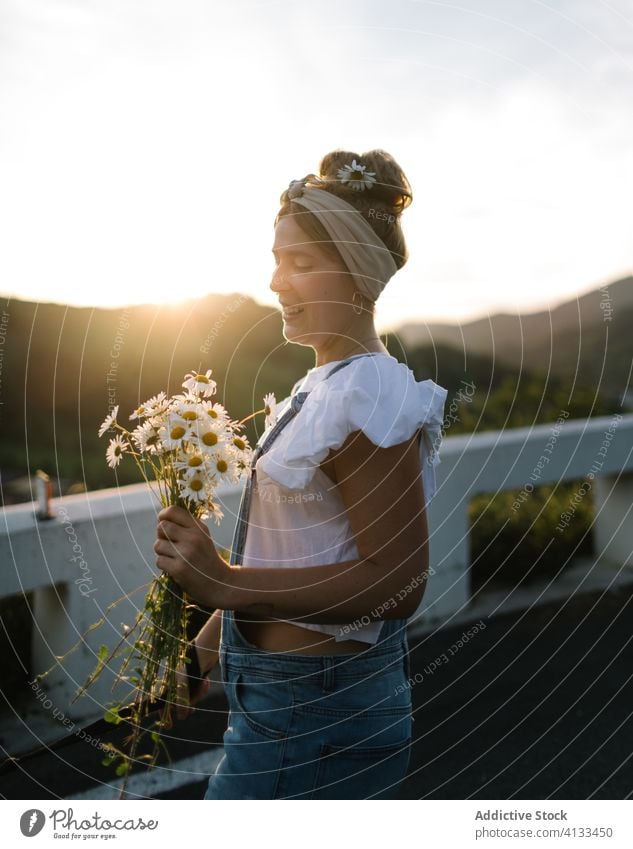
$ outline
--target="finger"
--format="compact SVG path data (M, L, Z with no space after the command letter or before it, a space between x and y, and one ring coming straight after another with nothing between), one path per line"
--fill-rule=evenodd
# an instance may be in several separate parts
M160 520L157 526L157 535L161 538L166 540L177 541L184 539L185 533L183 527L173 522L166 520Z
M158 515L158 520L166 520L186 528L190 527L195 523L192 516L186 509L172 505L161 510Z
M157 539L153 545L154 552L159 555L163 555L174 558L178 557L179 555L178 551L173 542L161 539Z
M156 557L155 563L157 567L168 574L173 575L176 570L177 566L177 561L175 558L164 555L160 555Z

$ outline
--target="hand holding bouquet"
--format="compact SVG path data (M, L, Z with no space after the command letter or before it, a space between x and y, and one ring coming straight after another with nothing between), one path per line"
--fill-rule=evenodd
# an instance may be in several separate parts
M186 678L181 672L192 659L188 656L187 622L192 608L197 604L217 608L231 569L217 551L203 519L211 516L219 524L224 515L215 499L215 491L221 482L237 483L250 466L253 451L241 431L245 422L259 413L266 413L266 427L274 423L276 408L273 394L265 396L265 408L238 422L231 419L223 406L212 400L217 386L210 371L186 374L183 384L184 392L168 398L163 391L139 406L128 418L138 423L131 432L117 421L118 404L99 427L100 438L111 428L119 432L109 442L106 454L107 464L116 469L125 454L133 458L147 483L155 482L162 511L158 514L158 538L154 546L157 566L164 572L152 581L133 628L126 628L122 639L112 652L102 645L95 669L72 701L76 699L97 679L113 658L128 651L114 683L127 680L134 692L131 702L122 701L109 705L104 718L115 725L128 720L133 727L128 754L109 743L104 765L116 764L116 774L124 777L121 799L133 761L142 760L155 765L160 749L167 751L159 732L172 727L172 706L189 706ZM144 719L149 713L149 705L161 705L158 719L151 730L152 752L136 757ZM137 635L132 646L128 640L135 631ZM134 661L133 674L124 675Z

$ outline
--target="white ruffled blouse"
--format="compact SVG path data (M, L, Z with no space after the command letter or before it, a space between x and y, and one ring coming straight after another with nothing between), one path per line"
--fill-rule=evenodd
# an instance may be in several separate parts
M389 354L379 354L369 357L360 357L325 380L326 376L338 361L313 368L293 388L291 395L276 405L279 418L296 391L310 391L301 409L280 433L265 454L258 459L242 562L247 567L326 565L360 558L343 502L334 483L319 467L331 451L341 447L350 433L360 430L378 447L390 447L408 440L421 428L420 453L423 486L427 505L436 491L435 467L440 461L441 430L447 390L430 379L418 382L410 369ZM292 622L297 626L335 636L336 641L352 639L372 644L377 642L383 622L373 621L369 623L319 624ZM259 439L260 444L269 433L266 429Z

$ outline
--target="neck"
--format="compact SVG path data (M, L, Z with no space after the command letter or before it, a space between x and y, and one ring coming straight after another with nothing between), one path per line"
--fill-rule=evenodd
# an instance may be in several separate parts
M388 354L388 351L375 331L362 335L357 339L342 339L340 345L333 345L325 349L321 348L315 349L316 355L316 367L363 353L376 352Z

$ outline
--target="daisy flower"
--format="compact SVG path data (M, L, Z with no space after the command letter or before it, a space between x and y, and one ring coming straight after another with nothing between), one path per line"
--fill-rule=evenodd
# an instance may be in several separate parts
M238 452L247 452L250 450L250 446L247 437L243 435L234 435L230 441L232 446L238 450Z
M205 465L208 456L198 451L194 451L187 453L183 453L179 458L175 460L174 465L177 470L192 474L197 471L202 471Z
M168 407L168 402L165 391L161 391L158 395L154 396L139 406L129 417L130 420L157 415Z
M210 379L212 372L211 368L203 374L197 373L191 373L187 374L182 386L191 392L206 397L213 395L216 390L216 382Z
M140 452L146 452L154 454L158 453L160 448L159 431L157 426L150 421L147 421L138 426L132 431L131 436Z
M173 395L171 399L170 405L170 409L174 409L176 407L180 404L185 403L201 403L201 399L195 393L188 391L184 392Z
M205 506L203 513L201 513L200 518L212 517L217 524L219 525L224 517L224 513L218 504L214 502L210 501Z
M116 405L113 409L111 413L105 418L99 429L98 434L99 437L102 437L107 430L113 425L116 420L119 408L119 405Z
M238 475L249 469L252 461L252 449L246 437L242 435L234 434L229 441L230 446L236 458L236 463Z
M222 481L235 482L239 479L239 472L237 462L237 457L231 451L218 451L209 455L208 466L209 472Z
M277 405L275 396L273 393L269 393L264 396L265 412L265 430L275 425L277 418Z
M159 429L159 437L162 444L166 449L171 450L176 449L181 447L184 439L188 438L190 434L190 423L181 416L174 412L170 412L165 418L163 423Z
M111 468L115 468L120 462L123 453L130 448L129 444L118 434L116 437L110 440L110 443L106 452L106 459L108 464Z
M178 481L180 488L180 496L195 502L206 502L209 498L206 490L204 478L199 474L193 474Z
M146 401L144 406L148 409L148 415L156 415L166 410L170 402L163 390L156 395Z
M219 419L225 422L228 422L228 413L222 404L204 400L200 402L206 413L210 418Z
M221 444L225 441L225 429L222 422L211 418L207 418L201 421L196 421L192 426L192 432L195 436L201 450L212 449Z
M376 181L376 172L372 172L366 171L366 166L360 164L354 159L351 165L347 164L341 169L338 170L337 175L341 182L358 191L364 190L365 188L370 189Z
M197 399L191 400L180 401L173 405L172 412L180 416L189 423L190 427L194 427L196 422L206 420L207 418L207 411Z

